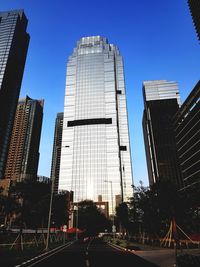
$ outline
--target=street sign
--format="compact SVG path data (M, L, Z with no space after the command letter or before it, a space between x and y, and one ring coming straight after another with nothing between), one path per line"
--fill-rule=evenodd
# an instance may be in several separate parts
M67 232L67 225L63 225L63 232Z
M112 232L115 233L116 231L116 226L114 224L112 227Z

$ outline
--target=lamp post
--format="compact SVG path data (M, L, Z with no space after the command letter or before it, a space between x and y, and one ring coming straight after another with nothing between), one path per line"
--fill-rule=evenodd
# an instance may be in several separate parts
M78 240L78 201L77 203L76 216L76 240Z
M55 177L52 178L51 191L50 201L49 208L48 222L47 231L47 235L46 246L45 250L48 250L49 246L50 229L51 219L52 207L53 199L54 187L54 183Z

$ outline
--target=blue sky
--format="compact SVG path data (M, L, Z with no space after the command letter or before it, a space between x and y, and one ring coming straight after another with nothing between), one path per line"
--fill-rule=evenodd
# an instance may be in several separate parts
M29 21L28 26L28 31L31 37L21 91L21 98L27 94L32 98L39 99L45 99L43 124L40 148L39 175L50 176L55 117L57 112L63 111L64 101L66 66L67 59L75 46L78 39L84 36L95 35L101 35L107 37L110 43L116 44L119 48L124 59L125 75L129 117L134 183L137 186L140 179L148 186L148 179L142 129L142 114L143 110L142 87L142 81L147 80L164 79L178 82L182 103L199 79L200 61L200 46L194 28L186 0L177 1L173 0L125 0L121 1L107 0L96 1L88 0L61 0L57 1L51 0L46 1L38 0L0 0L0 11L6 11L12 9L23 9Z

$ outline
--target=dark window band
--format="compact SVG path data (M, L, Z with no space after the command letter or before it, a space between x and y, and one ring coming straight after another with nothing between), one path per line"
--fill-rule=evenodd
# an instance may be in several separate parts
M80 120L68 121L68 127L78 126L87 125L103 124L112 124L112 118L98 118L94 119L84 119Z
M123 151L127 151L127 147L125 146L120 146L120 150Z

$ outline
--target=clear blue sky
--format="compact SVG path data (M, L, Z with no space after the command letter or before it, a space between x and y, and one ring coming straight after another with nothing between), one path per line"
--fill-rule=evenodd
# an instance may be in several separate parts
M21 98L27 94L32 98L45 98L43 126L41 139L39 171L40 175L50 176L55 117L57 112L63 111L65 86L66 64L68 58L80 37L92 35L101 35L107 37L110 43L114 43L119 47L124 59L126 85L128 105L134 182L137 186L140 179L148 186L148 179L142 129L142 114L143 110L142 83L145 80L164 79L178 81L182 103L199 79L200 63L200 46L192 22L186 0L125 0L121 1L109 0L96 1L92 0L47 0L0 0L0 11L6 11L12 9L24 9L26 15L29 20L28 31L31 37L21 91Z

